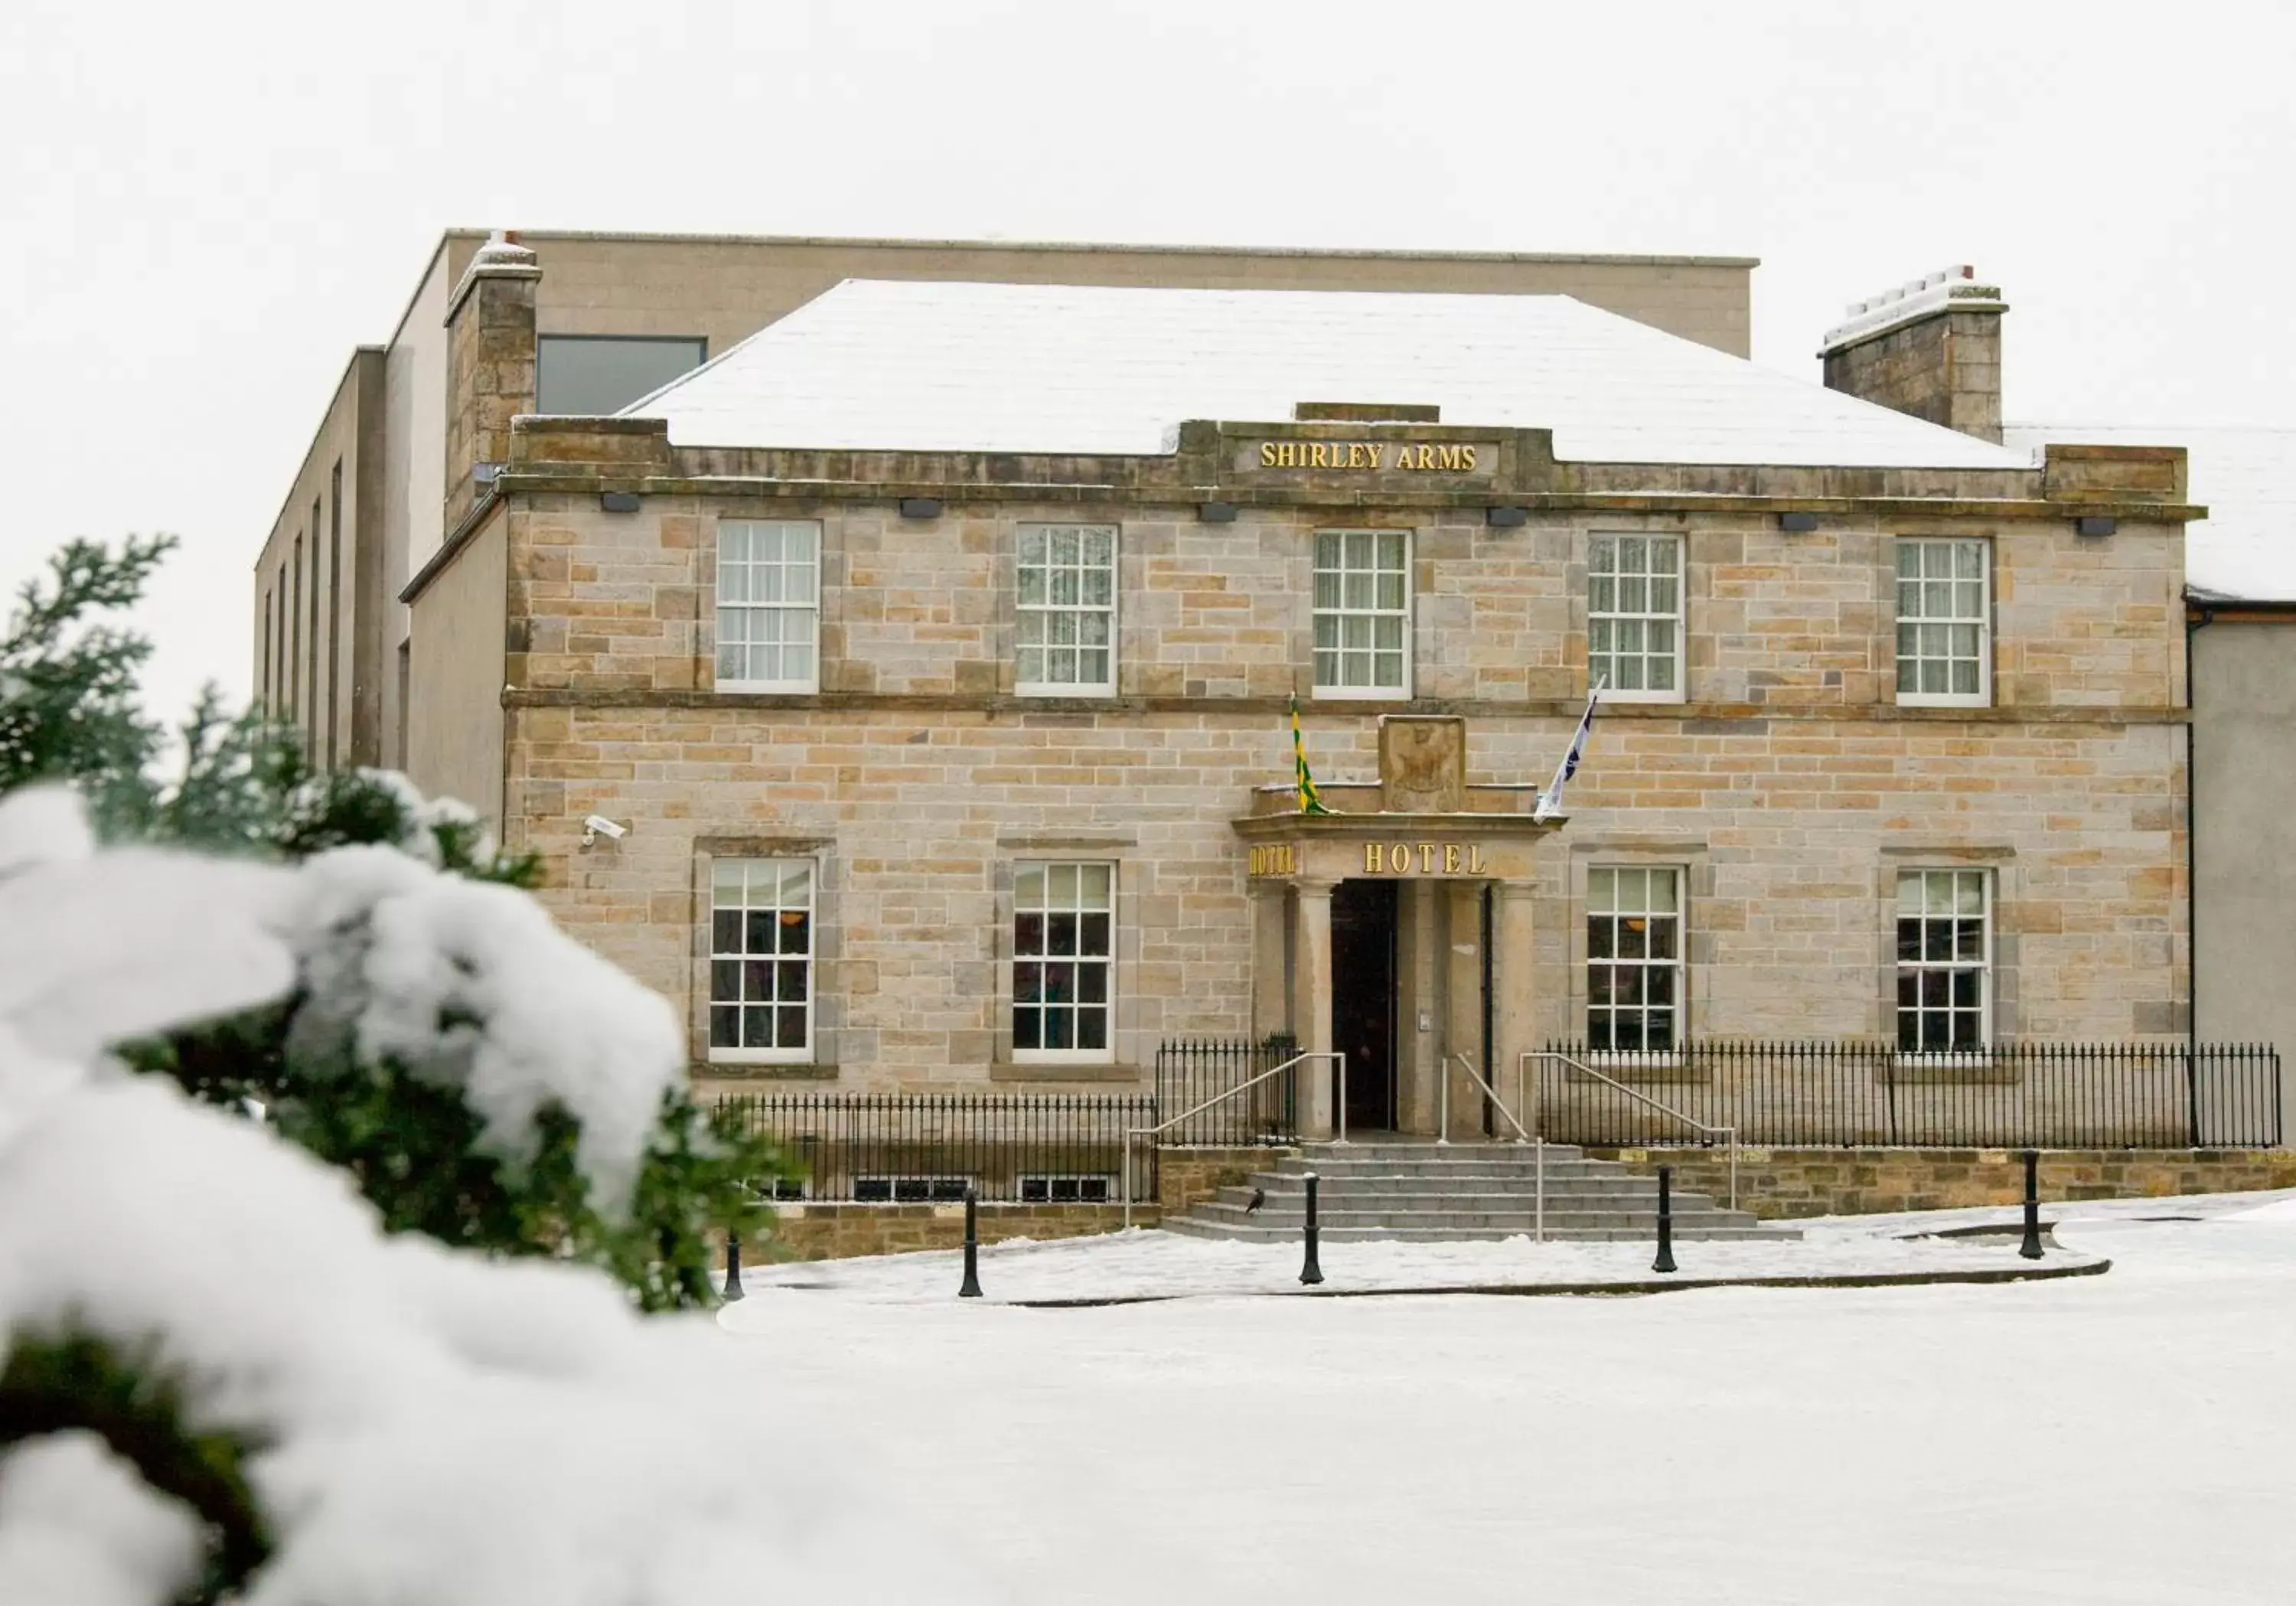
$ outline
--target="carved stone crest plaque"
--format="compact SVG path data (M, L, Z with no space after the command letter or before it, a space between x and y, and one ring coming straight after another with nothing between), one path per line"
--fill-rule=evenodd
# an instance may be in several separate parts
M1387 716L1380 721L1379 745L1382 810L1389 812L1447 813L1465 811L1465 721L1453 716Z

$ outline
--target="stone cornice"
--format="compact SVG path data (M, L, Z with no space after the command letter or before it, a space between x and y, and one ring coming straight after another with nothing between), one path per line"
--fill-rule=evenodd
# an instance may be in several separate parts
M810 503L895 503L906 498L931 498L957 507L1008 503L1164 507L1192 514L1200 502L1222 501L1247 507L1396 511L1480 510L1501 505L1540 512L1775 515L1781 512L2031 521L2102 515L2148 523L2187 523L2207 516L2204 505L2147 499L2084 500L2076 505L2032 498L1767 495L1680 490L1522 492L1488 488L1406 492L1210 484L1145 488L1104 483L1013 482L960 483L932 480L840 481L714 476L632 478L591 473L551 472L554 465L501 474L495 487L502 493L592 495L610 490L652 496Z
M508 709L683 710L770 712L973 713L1038 724L1076 724L1101 718L1168 714L1282 718L1290 705L1287 697L1166 696L1051 700L977 694L830 692L807 695L713 692L647 688L505 688L500 701ZM1760 704L1724 703L1644 704L1603 704L1597 720L1677 722L1700 727L1690 734L1728 734L1731 727L1772 721L1868 725L2065 726L2177 725L2191 722L2190 711L2169 705L2057 705L1989 707L1905 707L1886 704ZM1392 714L1578 720L1585 709L1583 696L1562 700L1432 699L1301 704L1303 719L1370 719Z

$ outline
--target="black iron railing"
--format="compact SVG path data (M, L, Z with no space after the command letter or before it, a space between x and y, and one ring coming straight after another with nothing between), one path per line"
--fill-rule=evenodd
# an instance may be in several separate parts
M805 1169L800 1191L783 1187L781 1195L829 1201L956 1204L971 1188L982 1201L1121 1204L1126 1132L1156 1124L1156 1101L1142 1095L775 1094L730 1096L723 1103L750 1131L775 1141ZM1133 1165L1134 1202L1154 1198L1157 1183L1153 1148L1143 1148Z
M1259 1042L1198 1039L1167 1042L1158 1049L1155 1103L1164 1120L1199 1111L1158 1138L1163 1145L1235 1147L1296 1142L1300 1067L1295 1067L1233 1097L1222 1098L1294 1057L1299 1051L1293 1038L1278 1034Z
M1882 1042L1710 1041L1686 1044L1669 1053L1592 1052L1584 1042L1550 1042L1546 1050L1582 1063L1708 1126L1734 1128L1741 1144L1790 1146L2128 1148L2276 1147L2284 1136L2279 1055L2267 1045L2006 1042L1973 1051L1915 1055ZM1540 1129L1549 1141L1594 1146L1645 1147L1698 1143L1700 1135L1597 1078L1548 1058L1541 1062L1537 1099Z

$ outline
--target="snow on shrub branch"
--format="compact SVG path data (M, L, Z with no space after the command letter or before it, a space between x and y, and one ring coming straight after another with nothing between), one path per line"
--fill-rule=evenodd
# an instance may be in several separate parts
M308 1067L394 1061L419 1078L459 1089L485 1124L485 1146L505 1159L529 1158L542 1109L555 1101L580 1124L577 1158L594 1183L596 1206L610 1215L624 1209L666 1093L681 1083L685 1056L676 1018L666 1001L562 933L531 898L514 889L447 875L384 846L336 848L308 861L299 869L300 902L289 934L308 994L287 1043L293 1062Z
M665 1008L639 1006L631 984L529 916L380 850L341 850L295 871L149 852L91 853L76 811L35 792L0 799L0 1601L73 1598L108 1606L165 1606L186 1585L185 1515L62 1429L94 1427L124 1455L117 1419L55 1422L58 1398L24 1360L78 1343L147 1369L168 1408L135 1423L235 1445L266 1553L219 1585L244 1606L690 1606L700 1601L984 1599L981 1591L799 1428L785 1384L746 1365L701 1317L641 1318L618 1283L589 1269L536 1260L497 1263L409 1233L388 1237L346 1177L261 1126L102 1060L94 1044L256 1004L295 984L291 941L305 942L335 1031L463 1083L506 1133L543 1099L564 1100L610 1176L642 1146L645 1122L608 1071L636 1058L650 1109L676 1041ZM31 1396L50 1413L43 1437L18 1446Z

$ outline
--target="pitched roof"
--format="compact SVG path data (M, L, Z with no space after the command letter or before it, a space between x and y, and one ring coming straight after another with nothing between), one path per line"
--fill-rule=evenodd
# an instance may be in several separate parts
M1302 400L1439 404L1446 424L1553 429L1556 456L1566 460L1746 465L2025 468L2030 457L1898 414L1558 295L1244 291L849 280L623 413L667 419L676 445L1142 455L1168 451L1182 420L1284 421Z
M2200 424L2108 425L2073 424L2012 424L2004 428L2009 445L2030 449L2050 441L2182 446L2187 449L2189 499L2210 508L2208 517L2187 526L2187 579L2195 589L2244 599L2296 600L2296 426Z

